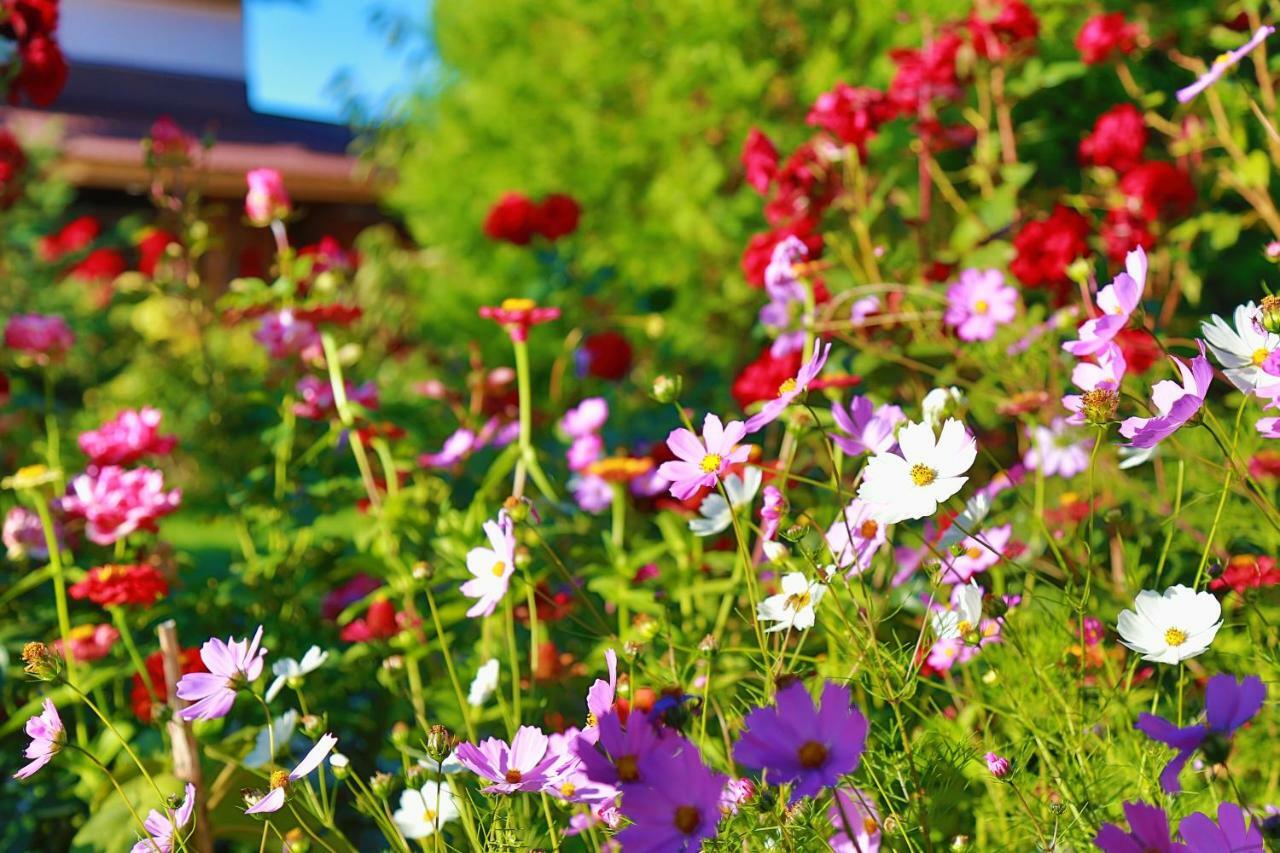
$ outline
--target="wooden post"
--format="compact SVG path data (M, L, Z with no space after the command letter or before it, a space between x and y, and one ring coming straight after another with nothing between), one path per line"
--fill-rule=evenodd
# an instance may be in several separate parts
M164 679L168 704L172 714L167 726L172 753L175 775L182 781L191 783L195 789L196 805L193 814L195 822L193 833L188 843L199 853L213 853L213 843L198 747L189 724L177 714L187 703L176 695L176 685L181 676L181 651L174 620L169 620L156 627L164 666Z

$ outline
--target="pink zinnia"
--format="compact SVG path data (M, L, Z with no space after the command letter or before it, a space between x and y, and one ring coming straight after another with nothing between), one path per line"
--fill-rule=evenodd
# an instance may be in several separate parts
M76 662L86 663L102 659L108 654L120 636L119 631L112 624L102 623L95 625L81 625L71 629L68 636L70 651L69 656L60 638L52 643L52 649Z
M245 200L245 213L252 224L259 227L270 225L272 221L287 218L291 209L291 201L285 189L282 175L276 169L260 168L249 171L245 176L248 189Z
M695 434L686 429L672 430L666 443L679 460L665 462L658 469L658 475L670 482L670 493L679 500L686 500L702 488L713 488L731 465L745 462L750 454L750 446L737 444L748 432L741 421L734 421L725 426L715 414L707 414L704 419L702 440Z
M943 321L956 329L957 336L964 341L985 341L994 337L997 327L1013 320L1017 313L1018 295L1016 289L1006 284L1004 276L999 270L965 269L947 291L948 307Z
M59 507L70 516L85 519L88 538L98 545L111 545L139 530L155 531L158 519L176 510L182 500L179 488L165 492L163 473L146 467L129 470L113 465L101 467L91 467L71 481L68 494L58 502Z
M177 685L177 696L194 703L178 712L186 720L222 718L230 712L238 690L256 680L262 672L267 649L259 648L264 628L259 626L252 639L238 641L231 637L225 642L216 638L208 639L201 648L201 659L209 671L189 673L183 676Z
M520 298L507 298L498 306L482 306L479 310L479 314L482 318L491 319L502 325L513 342L519 343L527 340L529 330L532 326L556 320L562 314L559 308L538 306L533 300Z
M745 424L745 433L750 434L758 431L778 418L787 407L797 398L806 393L810 385L821 372L829 356L832 344L828 343L823 346L816 346L809 361L803 364L794 378L787 379L779 386L777 397L766 402L761 411L747 420Z
M1138 247L1126 255L1126 271L1119 274L1111 284L1101 289L1096 298L1097 307L1102 316L1088 320L1081 324L1078 333L1078 340L1064 343L1063 349L1078 357L1096 354L1103 350L1128 323L1132 313L1137 307L1144 291L1148 265L1144 249Z
M274 359L282 359L297 355L310 359L318 358L321 351L321 336L314 324L307 320L300 318L289 308L277 312L265 315L254 337L266 349L269 356Z
M1212 368L1205 357L1205 344L1198 340L1200 355L1192 360L1190 367L1180 359L1171 358L1180 371L1182 384L1167 379L1156 383L1152 391L1152 401L1158 414L1150 418L1130 417L1122 423L1119 430L1122 435L1130 440L1130 447L1152 448L1181 428L1203 405L1213 374Z
M161 455L169 453L177 445L177 438L172 435L160 436L157 431L163 416L159 410L147 406L139 410L125 410L96 430L87 431L78 435L78 444L94 465L128 465L150 454Z
M484 789L485 793L538 792L561 775L561 766L567 757L549 749L550 739L538 728L531 726L521 726L510 744L495 738L488 738L477 746L470 743L463 743L456 749L456 758L461 765L477 775L494 783Z
M6 347L14 350L52 357L63 354L73 345L75 337L63 318L51 315L30 314L22 315L11 316L4 330L4 342Z
M46 698L43 702L42 713L29 719L25 726L26 734L32 739L23 755L31 761L14 774L14 778L27 779L51 761L54 756L60 751L64 742L64 730L62 722L52 701Z

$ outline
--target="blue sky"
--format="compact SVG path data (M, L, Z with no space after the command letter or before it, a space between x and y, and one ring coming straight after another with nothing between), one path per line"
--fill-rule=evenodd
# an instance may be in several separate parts
M431 59L425 36L429 0L248 0L244 3L246 56L250 104L258 112L332 122L343 122L348 95L356 97L368 110L379 111L393 97L426 73Z

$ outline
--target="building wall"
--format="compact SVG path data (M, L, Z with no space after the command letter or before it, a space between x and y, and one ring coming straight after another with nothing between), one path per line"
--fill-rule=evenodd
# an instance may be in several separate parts
M72 64L80 62L244 81L246 75L241 3L228 0L64 0L61 6L60 41Z

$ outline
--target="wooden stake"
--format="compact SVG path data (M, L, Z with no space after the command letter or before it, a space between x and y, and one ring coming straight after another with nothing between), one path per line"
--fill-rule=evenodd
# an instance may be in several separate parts
M177 696L176 687L181 675L181 650L174 621L170 620L158 625L157 630L164 667L164 680L169 707L172 714L167 726L175 774L179 779L194 786L196 801L194 830L187 844L199 853L213 853L213 843L198 747L189 724L177 714L187 703Z

